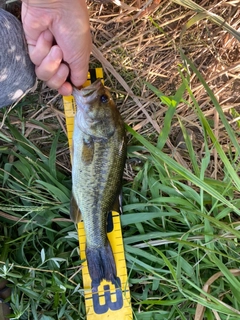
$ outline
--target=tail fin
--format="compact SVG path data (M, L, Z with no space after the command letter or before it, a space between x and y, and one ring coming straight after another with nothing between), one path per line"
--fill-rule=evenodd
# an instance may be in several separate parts
M107 239L107 244L103 247L93 248L87 247L86 250L86 255L88 266L89 273L92 280L92 290L93 292L97 292L97 288L100 284L103 279L110 281L115 284L117 278L116 273L116 267L111 247L109 242Z

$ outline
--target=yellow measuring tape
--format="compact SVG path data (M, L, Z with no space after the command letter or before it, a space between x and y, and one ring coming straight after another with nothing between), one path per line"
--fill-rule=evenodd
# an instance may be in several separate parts
M112 210L111 216L109 213L107 228L107 234L111 245L115 260L118 280L118 286L104 280L98 288L98 292L92 294L91 285L91 279L88 270L85 252L85 244L86 242L84 228L84 222L78 223L78 232L80 251L80 259L85 260L82 266L83 285L84 287L86 312L87 316L87 320L109 319L118 320L132 320L132 313L129 288L127 278L127 272L124 251L121 227L119 213ZM74 117L76 108L73 96L64 96L63 100L70 151L72 148L72 137L74 126ZM83 86L86 87L99 78L103 79L103 72L102 68L98 68L94 69L91 69L88 74L88 79Z

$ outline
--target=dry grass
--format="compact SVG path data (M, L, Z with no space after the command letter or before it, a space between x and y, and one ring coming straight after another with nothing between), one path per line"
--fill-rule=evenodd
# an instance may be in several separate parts
M239 129L239 117L234 119L231 111L233 107L239 115L240 109L240 100L239 96L240 80L239 74L240 64L239 54L240 44L235 38L225 31L221 27L206 19L200 21L194 24L182 34L187 22L196 15L194 12L170 1L164 0L157 5L147 2L149 10L144 15L142 10L146 5L146 1L129 1L118 6L112 3L104 5L90 2L89 7L93 40L96 47L93 52L92 62L97 64L96 59L100 60L106 72L106 84L116 92L117 99L122 114L126 122L142 134L153 140L161 130L166 108L146 86L144 81L150 82L166 95L173 95L181 82L178 68L184 70L179 51L180 47L189 58L194 62L221 104L223 110L232 126L235 130ZM224 128L202 85L197 79L195 73L191 75L191 88L205 115L212 124L214 131L225 151L228 151L228 142ZM240 31L240 12L236 1L206 1L194 1L211 12L219 15L236 30ZM187 104L183 103L178 106L177 115L190 130L194 145L199 152L200 158L203 148L203 142L196 113ZM182 140L177 118L172 127L172 132L164 150L167 153L174 154L175 159L183 165L188 166L184 148L177 147ZM221 172L221 164L217 163L218 159L213 157L213 162L208 174L215 176L217 171ZM102 59L102 54L106 60Z
M128 123L134 124L136 129L145 131L148 124L152 121L151 129L157 131L161 128L162 116L165 111L151 94L142 81L150 82L165 94L170 95L174 93L179 84L180 80L178 65L182 63L179 53L180 41L180 34L186 22L195 14L169 1L161 1L156 11L150 16L126 22L120 22L120 17L123 21L129 12L112 4L102 6L93 2L89 3L93 40L98 49L111 64L119 75L123 77L129 88L139 100L142 106L142 110L128 98L122 106L122 113ZM231 106L240 102L238 93L239 81L239 54L240 44L231 36L217 26L205 20L193 25L184 35L182 41L182 47L184 51L195 63L221 102L224 110L228 111ZM221 15L236 29L240 29L240 12L237 7L224 1L197 1L206 8ZM206 115L211 116L215 113L207 106L206 95L201 85L193 75L191 81L191 87L198 101L202 101L201 105ZM195 123L196 116L182 104L178 111L179 116L183 117L189 124ZM113 79L112 75L107 75L107 84L121 94L123 90L119 85L118 79ZM137 6L137 2L130 2L129 6ZM146 113L150 116L148 120Z
M145 82L149 82L166 95L174 95L181 82L179 69L185 73L184 64L180 55L180 48L194 62L221 104L222 109L234 131L238 134L240 127L240 75L239 42L221 27L206 19L197 22L187 29L186 25L196 13L168 0L148 2L139 0L122 3L115 1L115 3L106 3L88 2L94 46L91 61L91 67L102 65L105 71L105 82L112 90L124 120L137 131L154 143L161 131L167 108L148 88ZM145 235L150 244L156 246L166 239L151 239L153 232L159 230L169 234L168 245L161 248L164 254L171 250L182 258L175 265L174 258L170 255L168 267L173 262L173 275L181 270L184 287L189 275L183 267L187 264L197 277L191 284L184 303L178 305L188 319L195 314L196 319L202 320L204 307L208 305L217 319L218 315L211 301L207 299L201 303L203 307L197 306L199 300L195 299L192 283L198 287L205 283L203 290L208 291L214 280L221 276L219 272L217 260L213 260L213 252L218 254L225 268L238 268L238 245L235 237L239 228L239 215L226 210L222 203L213 198L211 204L213 208L208 209L210 188L207 184L206 208L201 213L192 197L195 185L186 178L186 191L190 194L188 206L184 203L182 215L160 217L156 224L148 221L148 212L136 215L126 209L122 219L126 249L133 305L140 319L151 310L167 309L155 303L152 299L162 297L171 303L180 297L185 288L166 276L167 280L161 281L160 290L151 289L152 271L139 269L140 264L143 259L138 250L149 245L141 236ZM56 92L47 88L43 83L39 83L37 91L24 98L14 112L9 111L9 121L17 126L20 131L44 153L49 154L54 136L59 128L61 132L57 145L57 165L70 173L71 169L62 100ZM191 99L186 95L185 102L178 105L176 114L173 119L170 135L163 150L165 154L170 154L178 163L191 170L192 162L183 142L183 138L179 125L179 118L186 127L199 160L204 157L204 144L199 117L188 103ZM141 189L142 199L148 194L152 192L152 181L162 188L158 192L165 195L169 191L174 212L180 213L179 203L174 201L179 181L173 183L168 181L166 165L166 177L159 183L159 173L148 179L147 167L143 170L145 182L134 180L131 193L125 190L126 203L136 205L135 212L142 212L142 202L137 203L135 192ZM191 89L226 154L229 150L229 137L203 86L193 72L190 81ZM199 5L212 12L221 16L236 30L240 31L240 12L238 1L196 0ZM224 165L213 147L210 162L204 176L215 178L224 199L238 207L239 191L234 187L232 192L223 189L228 183L222 185ZM167 265L156 263L156 256L162 258L161 252L152 252L147 250L149 267L165 270ZM222 301L224 295L229 295L229 287L225 293L221 293L227 280L212 288L213 296ZM124 179L131 181L137 172L133 169L139 164L130 162L127 166ZM0 113L0 139L2 134L6 137L11 134L4 124L6 114ZM144 235L140 227L140 235L136 232L138 224L142 223L142 216L146 217ZM139 295L148 288L151 306ZM15 222L16 216L0 211L1 217ZM183 232L171 247L172 239L171 231ZM159 206L161 214L170 207L167 200L162 209L162 202ZM12 143L3 138L4 144L1 148L13 148ZM201 206L205 206L205 190L198 195L201 200ZM214 211L218 206L224 208L215 220ZM46 283L44 274L39 271L39 283ZM191 246L191 239L201 239L197 246ZM186 241L187 233L190 240L185 247L178 239ZM72 279L72 269L68 269L66 278ZM184 192L177 195L182 201L186 201ZM127 220L131 215L136 221L131 225ZM57 212L52 221L62 220ZM69 249L64 246L62 252L68 256ZM234 232L231 240L227 237L230 231ZM76 305L79 306L79 294L76 299ZM209 150L213 146L209 138ZM129 140L129 146L133 144L135 140ZM239 305L237 293L235 305ZM11 154L7 161L11 164ZM68 203L64 209L68 212ZM229 253L229 261L225 258Z
M240 100L239 96L240 82L239 70L240 66L240 44L234 37L225 31L221 27L206 19L196 22L189 28L185 28L188 21L195 16L195 12L173 2L165 0L141 1L141 0L122 2L117 1L103 4L93 1L88 3L94 47L91 59L91 66L97 66L102 65L105 71L106 85L110 87L114 94L124 120L136 130L154 141L157 137L161 130L166 108L152 92L146 86L145 81L151 83L166 95L173 95L181 82L179 70L184 70L183 63L180 56L180 47L189 58L193 61L200 71L220 102L223 110L234 130L239 130ZM43 150L48 147L48 139L51 135L51 131L60 127L65 132L64 116L61 98L53 91L40 84L38 91L38 96L33 95L33 108L23 110L26 134L29 138L42 145ZM178 116L188 129L194 145L200 156L203 150L203 142L198 119L196 113L185 103L181 103L177 110L177 115L174 119L170 136L164 149L166 153L173 154L177 161L188 168L188 163L177 118ZM191 75L191 88L205 115L212 124L215 133L224 150L228 152L228 140L223 126L203 87L194 74ZM195 2L205 9L222 17L236 30L240 31L240 10L236 1L201 0ZM58 159L62 166L70 170L69 154L66 142L59 146ZM218 170L221 174L221 164L217 163L218 159L213 157L212 165L209 169L209 175L215 175ZM44 121L46 128L39 127L35 121ZM12 119L16 122L23 123L18 119ZM234 117L232 109L236 111Z

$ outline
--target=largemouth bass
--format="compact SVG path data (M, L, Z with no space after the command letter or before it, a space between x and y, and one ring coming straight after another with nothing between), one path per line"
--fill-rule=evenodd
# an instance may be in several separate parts
M77 112L75 117L73 139L72 168L72 200L70 214L73 221L78 224L83 218L86 237L86 257L90 276L92 280L92 292L97 291L97 288L103 279L116 283L116 267L111 247L107 237L106 229L107 217L120 193L122 178L126 155L126 142L124 124L112 98L109 92L102 84L99 79L91 85L81 90L74 89L73 94L77 107Z

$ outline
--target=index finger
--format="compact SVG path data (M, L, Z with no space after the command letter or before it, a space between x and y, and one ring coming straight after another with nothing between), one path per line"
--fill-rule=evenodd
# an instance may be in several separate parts
M41 33L47 29L47 27L42 24L41 21L37 15L37 13L35 8L30 8L27 4L23 2L22 5L22 12L21 14L23 27L25 35L28 45L36 45L38 39Z
M53 40L53 36L51 32L49 30L45 30L44 32L39 35L39 37L36 42L36 45L32 45L28 43L28 48L30 57L33 63L37 66L39 66L43 60L49 53L52 47Z

